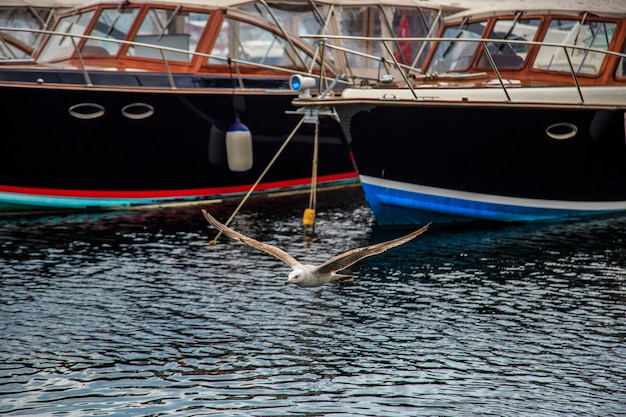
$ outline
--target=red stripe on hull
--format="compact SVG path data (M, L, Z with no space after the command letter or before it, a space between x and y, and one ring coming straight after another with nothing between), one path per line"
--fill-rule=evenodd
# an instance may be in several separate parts
M159 199L168 199L202 197L217 196L232 194L241 194L249 191L251 184L237 186L190 189L158 190L79 190L23 187L0 185L0 192L42 196L90 198ZM275 189L287 189L305 186L311 183L310 178L298 179L258 184L256 191L265 191ZM346 181L359 178L355 172L332 175L318 177L318 184Z

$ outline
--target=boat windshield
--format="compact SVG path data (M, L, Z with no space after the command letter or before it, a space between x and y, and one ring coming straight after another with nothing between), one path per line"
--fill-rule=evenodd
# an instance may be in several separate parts
M108 8L102 9L93 28L89 34L90 36L106 38L118 40L124 40L140 8L123 8ZM121 46L119 43L88 39L83 45L81 52L83 56L116 55Z
M266 29L243 21L225 18L211 55L217 57L208 59L208 64L226 64L229 58L265 65L278 66L298 66L299 58L292 53L293 49L285 39Z
M551 21L543 41L568 45L573 45L603 50L607 50L616 28L616 22L598 21L585 22L583 17L583 21L562 19L555 19ZM568 56L576 73L589 75L598 74L607 54L578 49L547 46L542 46L539 51L534 63L534 68L539 69L562 72L571 72Z
M380 9L373 7L345 7L341 14L341 35L359 37L382 37L381 13ZM364 40L348 40L337 41L336 43L350 50L358 51L379 57L382 56L383 47L381 43ZM354 54L347 55L347 64L352 68L366 68L372 65L378 65L367 58Z
M23 29L45 29L53 16L53 9L49 8L19 7L0 8L0 26L5 27ZM23 59L31 57L31 48L37 48L41 39L41 34L35 32L7 31L0 34L0 60L13 59Z
M185 11L178 9L150 8L132 41L157 46L179 49L183 51L194 52L209 18L209 14ZM162 59L161 49L144 46L130 46L126 55L137 57ZM190 62L193 54L164 50L164 59L183 62Z
M278 26L287 33L294 35L316 34L320 34L324 32L323 28L325 23L324 12L319 6L313 2L282 2L268 2L258 3L252 3L239 6L237 8L251 15L260 17L262 21L266 21L271 22ZM317 41L312 39L304 39L314 48Z
M279 1L281 2L251 3L239 6L236 8L252 16L259 17L276 25L289 36L304 35L303 39L315 50L319 45L319 39L311 38L305 35L321 35L330 34L351 37L427 37L438 29L441 13L437 8L371 6L343 4L341 7L323 2ZM391 58L381 42L355 39L331 39L325 41L336 47L358 52L354 53L325 47L323 55L325 62L349 72L358 77L377 76L381 66L381 57ZM413 66L420 66L428 50L429 44L418 44L407 41L398 40L393 44L389 44L393 54L398 62ZM223 44L226 33L225 27L219 43ZM307 67L311 64L311 58L305 57ZM217 47L215 52L223 50Z
M433 9L411 8L393 8L392 13L390 32L391 36L398 38L420 37L425 38L430 36L438 31L441 16L440 11ZM430 47L430 43L414 43L400 40L395 43L393 50L394 56L399 63L417 67L421 66Z
M279 1L281 2L263 2L244 4L236 8L254 17L258 17L257 21L264 22L269 22L279 28L283 36L293 39L302 35L321 34L326 32L327 24L326 7L315 2ZM251 57L253 62L265 64L272 62L284 62L280 65L307 67L311 66L312 61L310 56L303 50L296 50L282 37L277 36L259 27L254 30L261 30L265 33L260 40L260 48L265 49L265 53L259 56L254 56L246 52ZM240 36L242 40L249 36L242 31L251 33L253 26L239 23L239 35L227 31L232 30L223 26L219 42L222 46L226 37ZM312 51L317 45L317 40L306 38L300 38L310 45ZM215 53L225 57L224 48L215 48ZM251 39L247 39L247 45L240 45L240 54L242 49L249 49ZM282 45L284 51L280 53L278 45ZM217 63L213 59L210 63Z
M379 7L344 7L341 16L341 34L345 36L362 37L392 37L397 38L426 37L438 27L438 10L414 8L394 8L383 13ZM420 65L425 53L427 45L399 40L391 45L394 56L399 63L414 66ZM349 49L380 57L389 57L382 43L363 40L345 40L341 45ZM353 68L361 68L376 67L380 65L380 59L374 60L355 55L349 55L348 64Z
M55 31L62 34L56 35L51 35L48 39L36 60L44 62L55 61L71 58L75 51L74 41L78 45L80 41L79 39L72 40L72 37L63 35L64 34L76 34L83 35L94 14L94 10L91 10L74 14L61 18L55 27Z
M500 19L496 21L488 37L491 39L497 39L523 41L533 41L536 35L541 19L520 19L519 15L513 19ZM499 70L508 69L519 69L524 65L529 49L529 45L519 44L513 44L489 42L487 48L496 65ZM486 53L483 51L477 65L481 69L491 69L492 67Z
M426 72L454 72L466 70L468 69L473 59L475 53L480 44L477 42L455 42L446 41L438 43ZM468 23L464 22L457 26L452 26L446 27L442 35L445 38L468 39L477 39L481 37L486 25L486 21L477 21L479 22Z

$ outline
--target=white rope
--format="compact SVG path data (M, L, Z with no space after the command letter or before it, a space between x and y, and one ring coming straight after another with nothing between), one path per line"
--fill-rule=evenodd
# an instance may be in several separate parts
M296 133L304 121L304 116L296 126L280 147L277 152L256 181L244 197L240 203L225 223L228 226L233 219L247 200L251 194L253 192L274 163L278 158L286 146ZM222 235L221 230L209 244L215 245L218 238Z

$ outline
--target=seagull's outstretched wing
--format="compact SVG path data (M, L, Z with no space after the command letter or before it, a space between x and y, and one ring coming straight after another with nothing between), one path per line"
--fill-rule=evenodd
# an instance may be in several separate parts
M279 248L268 244L263 243L239 233L223 224L218 221L205 210L203 208L201 211L208 222L225 235L261 250L269 254L274 256L282 261L292 268L301 265L297 260L286 252Z
M425 232L431 224L429 224L407 235L388 241L379 243L364 247L354 249L334 257L318 266L316 271L320 273L329 273L343 270L364 258L381 253L389 249L403 244L411 240Z

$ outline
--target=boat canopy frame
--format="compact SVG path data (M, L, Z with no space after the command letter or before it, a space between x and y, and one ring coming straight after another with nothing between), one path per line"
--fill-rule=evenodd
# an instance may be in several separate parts
M501 44L559 48L558 49L562 50L567 60L569 71L573 84L576 88L581 105L586 103L582 92L579 77L586 74L578 74L574 67L568 50L577 50L586 53L597 53L616 57L626 61L626 52L619 52L579 45L540 41L533 41L490 38L454 38L444 37L425 38L355 37L310 35L309 37L314 38L325 44L325 48L336 49L370 59L393 65L399 72L406 84L406 88L410 90L415 100L420 99L413 84L412 80L432 81L439 78L458 78L487 76L487 73L452 73L448 75L433 73L422 73L421 69L399 63L392 54L393 61L376 56L345 48L338 48L327 40L334 39L348 39L372 42L380 42L389 50L388 43L401 41L422 43L435 42L466 42L479 44L487 57L495 76L508 102L512 102L507 85L511 83L503 77L499 67L488 48L488 43ZM381 76L380 84L388 80Z
M94 86L89 77L89 70L86 64L78 43L76 39L92 40L104 42L108 42L137 47L145 48L157 51L160 55L163 63L165 72L170 82L170 89L178 89L174 82L174 74L171 70L170 65L170 61L166 56L165 52L183 54L221 61L230 66L232 64L236 66L241 65L252 66L257 68L285 73L287 75L302 74L303 71L295 69L265 64L239 59L177 48L140 42L106 38L95 36L35 29L20 29L0 27L0 31L6 30L17 31L32 31L47 35L51 35L62 36L71 38L76 57L79 63L79 68L83 74L86 86L90 87ZM320 78L320 74L310 73L306 75L315 78ZM241 86L243 82L242 74L238 70L237 72Z

